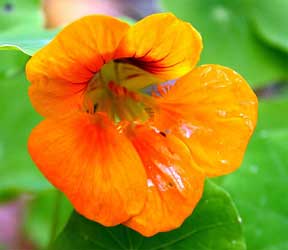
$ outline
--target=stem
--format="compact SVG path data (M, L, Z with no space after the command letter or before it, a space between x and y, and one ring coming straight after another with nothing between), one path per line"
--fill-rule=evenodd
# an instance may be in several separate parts
M55 238L57 233L57 229L59 222L59 214L61 206L61 200L62 202L61 196L61 192L58 190L56 190L55 197L55 201L53 209L52 220L50 231L50 236L48 245L48 249L52 244Z

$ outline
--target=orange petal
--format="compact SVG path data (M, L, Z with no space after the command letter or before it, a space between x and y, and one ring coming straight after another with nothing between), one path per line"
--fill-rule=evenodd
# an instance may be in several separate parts
M45 102L55 102L56 107L59 104L55 101L58 97L60 101L63 94L61 88L66 88L68 96L75 90L72 84L86 84L102 66L113 58L115 50L129 26L125 23L111 17L105 16L96 16L88 16L78 20L69 25L60 32L50 43L35 54L27 64L26 72L28 80L33 84L33 93L37 92L37 89L40 85L41 89L36 95L41 99L40 95L44 96L41 98L52 99ZM37 99L33 101L33 96L31 96L32 102L37 106ZM58 91L51 92L51 88L60 90ZM48 86L52 84L60 86ZM47 87L47 93L44 92ZM41 108L36 107L39 111ZM69 91L69 86L72 89ZM66 81L67 86L64 85Z
M46 79L47 80L41 80L29 86L29 96L32 103L37 112L44 116L57 116L60 114L66 114L73 111L83 109L84 95L87 85L85 84L77 84L69 83L65 81L54 81Z
M176 82L176 83L164 97L158 99L159 113L155 113L155 123L162 129L170 129L189 145L193 157L200 167L210 176L216 176L226 174L234 170L240 166L247 145L250 137L256 125L258 104L256 96L245 80L241 76L231 69L217 65L202 65Z
M159 134L154 131L144 127L137 127L134 135L131 139L143 162L145 167L148 179L148 197L143 210L140 214L133 217L125 224L137 231L146 236L151 236L157 233L171 230L180 226L183 222L192 212L202 195L204 179L204 175L199 172L193 167L194 163L191 157L188 147L176 137L172 135Z
M188 23L181 21L172 14L168 13L158 13L147 17L138 22L130 28L122 40L117 51L116 56L119 58L128 58L127 60L131 63L159 76L163 79L168 80L177 78L187 73L194 67L198 60L202 49L202 40L200 34Z
M77 113L70 116L56 119L48 118L41 123L33 130L29 140L28 148L33 160L42 172L51 182L55 186L65 193L78 212L88 218L96 221L106 226L111 226L124 222L132 216L138 214L143 207L147 192L146 181L146 175L141 161L131 142L124 136L119 134L110 120L104 114L91 115L83 113Z

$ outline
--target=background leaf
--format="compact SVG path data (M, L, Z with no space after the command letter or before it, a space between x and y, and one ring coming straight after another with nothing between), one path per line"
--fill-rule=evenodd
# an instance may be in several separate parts
M70 203L65 196L55 189L55 190L46 191L38 193L36 197L30 201L27 207L26 212L24 224L25 236L41 249L43 249L47 247L51 238L60 233L65 225L72 211L72 207Z
M41 10L40 5L40 0L0 0L0 27L1 33L6 32L13 32L13 28L18 28L21 26L29 24L33 27L42 27L43 19Z
M287 33L288 21L287 15L288 7L288 0L275 0L271 1L265 0L260 1L255 0L251 0L251 17L254 22L256 30L261 37L273 46L283 50L283 51L288 52L288 31Z
M3 50L19 50L24 53L31 56L41 48L45 46L54 37L58 31L48 31L40 29L32 31L28 26L26 28L25 26L16 30L16 29L11 33L1 34L0 37L0 53L2 49Z
M178 17L190 22L197 28L203 37L204 43L204 49L201 56L201 64L206 63L212 63L221 64L232 68L240 73L255 87L262 86L270 82L287 79L288 55L269 47L254 34L250 24L249 10L245 0L180 0L174 1L166 0L162 0L164 8L175 13ZM268 2L266 1L255 1L258 2ZM272 6L274 2L270 1Z
M40 0L27 0L23 1L19 0L0 0L0 16L1 14L0 23L0 50L19 50L28 55L32 55L38 50L48 43L55 35L57 31L44 30L44 22L43 15L42 11L40 7Z
M245 244L242 235L241 225L241 220L229 195L222 189L212 182L206 182L205 192L200 202L190 218L187 219L181 228L167 233L162 233L150 238L146 238L132 230L121 225L119 226L107 228L86 219L75 212L70 219L69 223L51 248L54 250L110 250L122 249L157 250L187 249L192 250L222 250L226 249L233 250L245 250Z
M17 51L0 51L0 61L6 63L0 63L0 79L3 79L1 80L0 81L2 82L6 79L22 73L24 68L25 64L29 57L26 55Z
M6 52L0 51L0 61L8 61L10 65L6 72L2 66L0 68L0 73L2 70L2 75L0 79L0 86L1 90L0 95L0 118L1 116L0 130L0 193L16 193L36 191L49 189L52 187L42 175L34 164L33 164L27 151L27 140L31 130L42 119L33 109L30 103L28 95L27 96L28 83L25 78L24 71L24 66L28 57L24 58L22 53L13 51ZM12 73L7 76L7 72L12 72Z
M288 108L288 100L273 100L262 102L260 104L259 121L257 130L248 148L243 165L236 173L220 178L221 185L230 192L243 218L244 230L247 242L248 250L273 250L288 249L288 240L287 236L288 220L287 191L288 163L288 157L287 153L288 145L288 120L283 118L287 112Z

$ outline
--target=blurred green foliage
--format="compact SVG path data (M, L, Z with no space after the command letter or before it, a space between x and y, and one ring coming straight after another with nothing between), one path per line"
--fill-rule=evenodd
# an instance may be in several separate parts
M54 30L50 31L44 30L43 18L43 14L40 8L41 0L0 0L0 51L4 49L17 50L21 50L26 54L31 55L50 41L57 31Z
M287 33L288 21L287 15L288 7L288 1L284 0L275 0L271 1L263 0L254 1L250 0L252 2L250 3L252 24L254 26L256 31L262 39L268 43L272 46L280 49L287 53L288 51L288 31Z
M25 64L29 58L28 56L24 54L17 51L1 51L0 58L2 63L0 63L0 77L4 83L4 79L11 80L15 75L23 73L23 70L25 66Z
M163 10L168 10L194 25L203 36L204 48L200 63L216 63L231 67L246 77L250 84L260 93L259 88L266 89L271 97L269 101L260 98L260 104L258 128L249 145L242 167L236 173L214 180L230 193L243 219L245 236L248 250L281 250L288 249L287 231L288 227L288 202L286 197L288 168L288 119L286 115L288 108L288 90L276 86L276 92L268 92L275 82L286 83L288 78L288 17L286 13L288 8L287 0L270 1L266 0L162 0ZM34 165L29 157L26 144L31 129L42 119L32 108L27 95L28 83L25 78L25 64L29 57L50 40L57 31L48 31L43 29L43 17L39 6L41 0L0 0L0 106L0 201L25 193L30 193L34 199L29 203L24 226L27 237L40 247L47 245L55 219L55 207L59 212L55 232L59 233L66 221L72 207L67 200L62 197L58 208L59 197L55 196L55 191ZM64 231L56 242L53 249L72 249L76 247L83 249L110 249L121 244L123 249L130 249L136 245L140 249L207 249L211 250L224 249L244 250L245 246L237 213L232 201L225 191L210 182L206 187L205 195L193 214L179 230L165 234L160 234L150 239L145 239L134 232L121 226L105 230L97 224L88 221L74 213ZM182 239L188 232L189 238Z
M27 94L28 86L23 70L27 57L23 58L23 56L20 52L10 51L9 53L5 52L4 54L0 51L0 60L6 61L11 68L4 73L1 73L3 65L1 65L0 72L2 76L0 80L1 92L0 104L1 108L0 113L1 120L0 127L0 193L14 191L15 193L30 192L51 188L50 184L46 180L33 164L27 151L27 140L32 128L42 119L37 114L32 108ZM15 64L12 63L14 59ZM9 60L6 59L10 56Z
M55 236L61 232L67 221L71 213L72 209L71 205L65 196L56 190L52 190L48 191L44 191L39 193L35 197L30 203L27 209L25 217L24 226L25 233L27 238L33 242L42 249L44 249L49 245L50 241L55 239Z
M10 34L11 33L16 32L24 27L28 28L32 26L37 27L42 27L43 22L42 13L40 7L40 0L27 0L23 1L19 0L0 0L0 25L1 35L4 33Z
M252 1L254 5L261 1L262 5L271 4L270 9L273 9L274 1L261 0L200 0L176 0L178 1L162 0L164 8L172 12L181 18L189 22L198 29L203 38L204 48L201 57L200 64L209 63L214 63L224 65L232 68L242 74L252 86L257 87L269 84L272 82L288 79L288 74L287 70L288 64L288 54L282 52L274 49L258 37L251 22L255 8L252 8ZM279 13L275 11L275 15L282 14L282 18L287 20L285 12ZM287 4L287 0L282 0L283 9ZM283 25L280 22L279 26ZM281 29L278 33L281 34Z

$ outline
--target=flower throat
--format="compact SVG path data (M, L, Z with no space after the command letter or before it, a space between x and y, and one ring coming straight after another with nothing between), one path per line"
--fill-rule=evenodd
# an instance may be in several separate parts
M103 66L100 71L96 73L89 83L85 93L84 104L84 108L88 113L102 112L107 113L110 118L116 123L121 121L140 122L146 122L153 114L154 103L152 98L148 94L143 93L143 89L148 86L157 83L158 79L154 78L151 74L131 64L121 62L111 61Z

